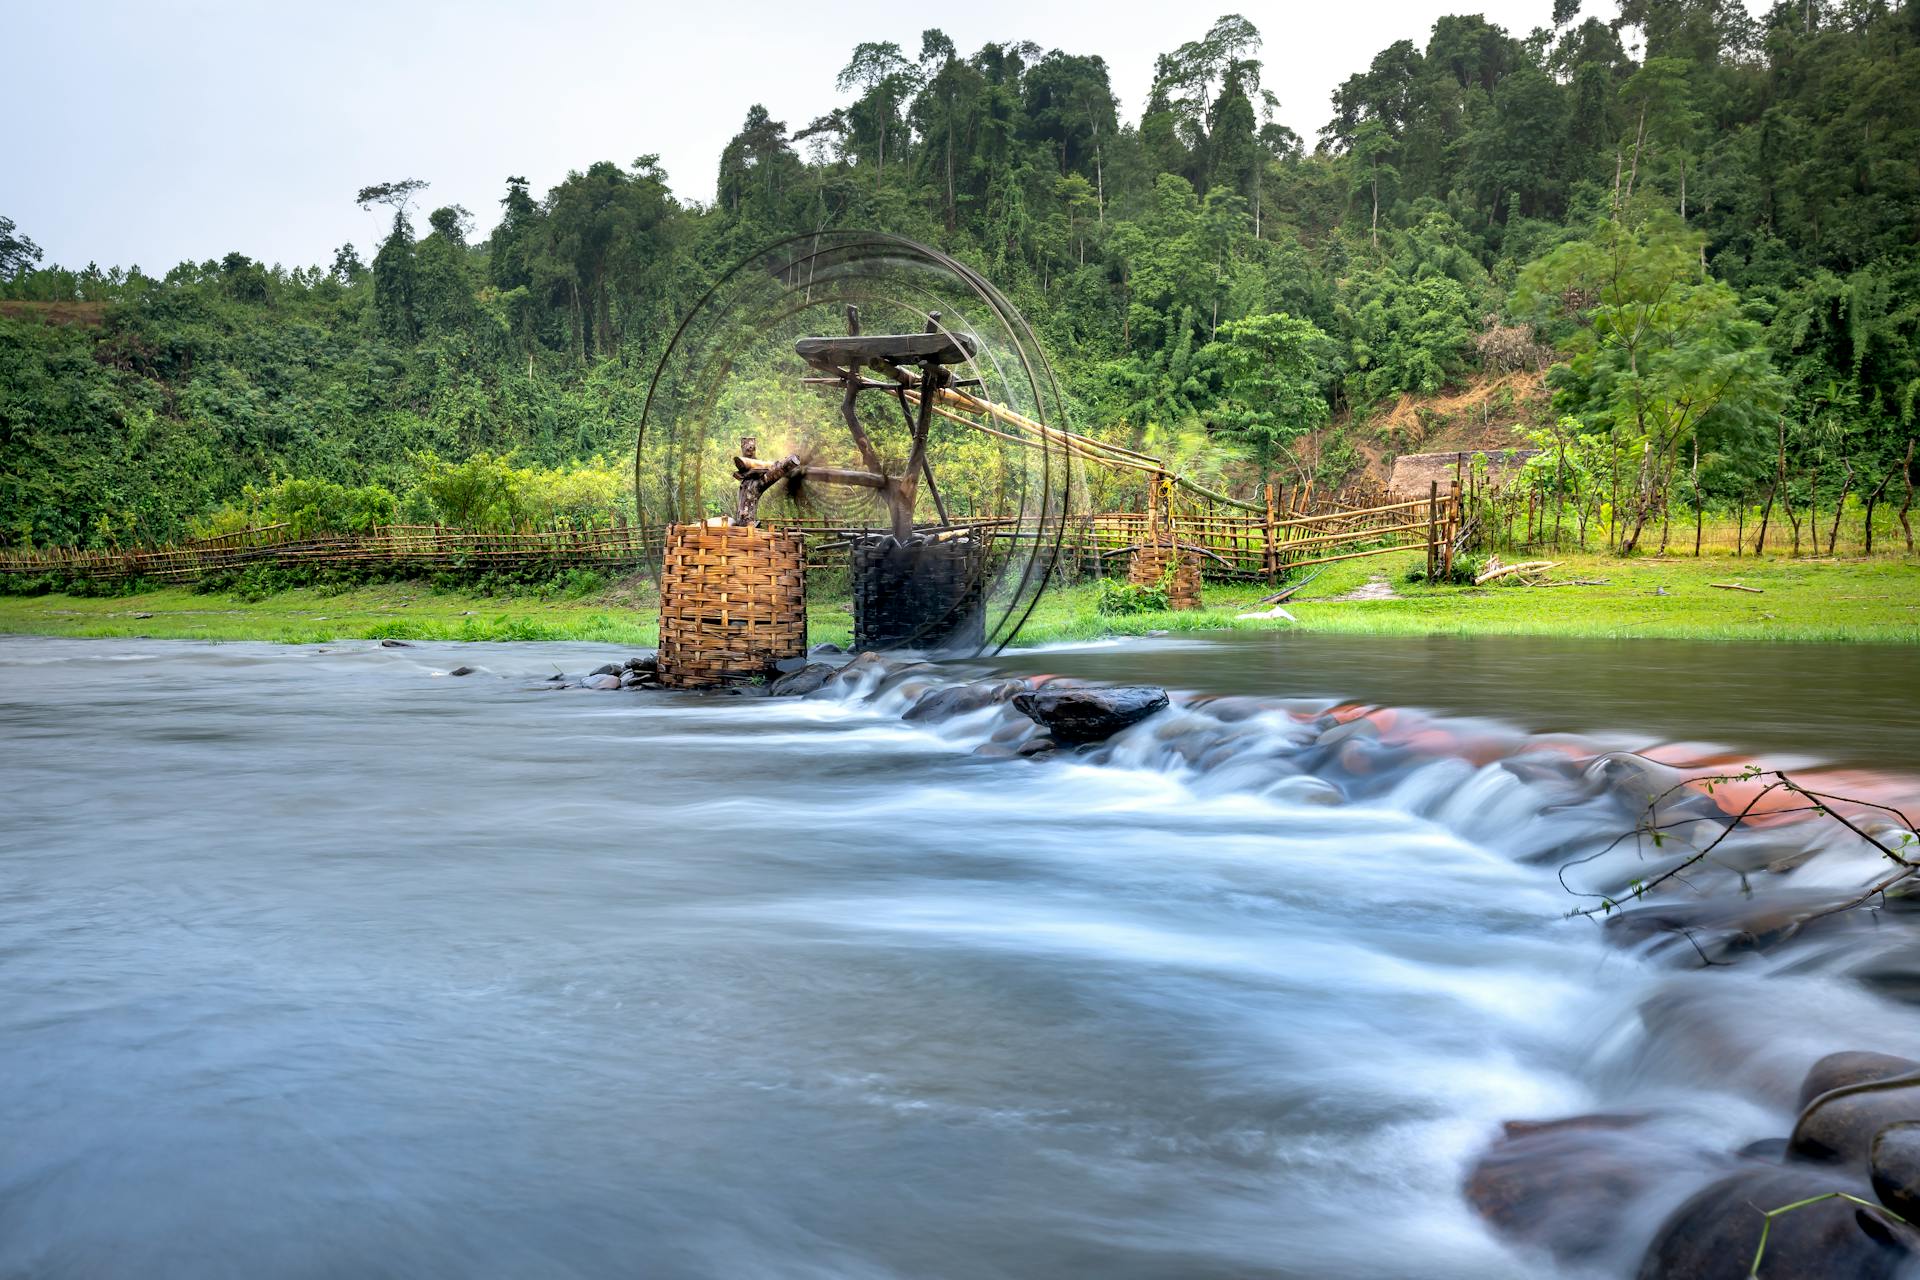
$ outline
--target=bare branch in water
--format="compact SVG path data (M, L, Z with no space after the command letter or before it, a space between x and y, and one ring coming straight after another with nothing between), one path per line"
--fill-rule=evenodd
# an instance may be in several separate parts
M1770 811L1766 816L1794 813L1813 813L1833 819L1900 868L1854 899L1823 910L1807 918L1816 919L1860 906L1920 873L1920 863L1902 854L1914 841L1914 824L1901 809L1888 805L1812 790L1794 781L1784 772L1751 766L1739 774L1700 775L1681 780L1654 796L1648 803L1641 822L1596 852L1562 864L1557 874L1562 887L1575 896L1600 899L1595 905L1573 909L1568 915L1591 917L1610 913L1626 901L1636 901L1671 879L1689 884L1682 873L1704 861L1726 866L1712 857L1714 850L1734 833L1768 796L1780 790L1806 799L1811 803ZM1665 831L1704 820L1692 817L1663 823L1654 820L1662 803L1679 791L1698 786L1711 795L1717 785L1773 778L1755 793L1706 846L1648 881L1633 881L1623 900L1609 894L1577 890L1566 883L1566 872L1607 854L1628 839L1650 839L1656 849L1663 846ZM1906 833L1899 846L1890 847L1832 808L1834 803L1886 812L1898 820Z

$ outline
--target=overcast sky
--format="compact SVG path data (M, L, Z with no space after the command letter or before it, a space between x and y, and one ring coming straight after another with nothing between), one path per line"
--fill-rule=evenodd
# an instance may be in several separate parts
M130 0L28 0L9 17L8 124L0 165L0 207L59 264L139 265L151 273L236 250L290 266L331 262L333 248L352 239L368 254L386 219L352 205L359 186L407 176L430 180L423 209L456 202L475 212L477 234L492 228L507 175L526 175L537 194L590 162L658 153L679 197L712 200L718 154L755 101L796 129L843 102L832 81L858 40L894 40L913 56L923 26L940 25L966 54L986 42L1019 40L1105 57L1126 120L1137 119L1157 55L1201 34L1232 0L1189 8L1154 1L977 0L904 18L908 6L750 3L406 3ZM1335 85L1395 39L1424 38L1436 14L1479 11L1518 36L1550 20L1551 0L1437 4L1398 0L1281 4L1258 0L1239 8L1265 35L1265 82L1281 99L1280 118L1312 145ZM1607 0L1588 0L1587 12L1618 12Z

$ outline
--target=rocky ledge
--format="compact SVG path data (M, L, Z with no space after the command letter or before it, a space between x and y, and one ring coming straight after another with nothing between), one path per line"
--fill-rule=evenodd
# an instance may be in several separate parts
M1166 690L1147 686L1102 687L1071 682L1002 678L951 684L938 682L939 669L928 663L869 652L850 658L831 644L816 646L806 658L782 662L769 682L745 684L709 691L718 696L799 697L872 697L895 691L911 699L901 718L909 722L932 723L1010 705L1020 717L997 727L975 754L1036 758L1064 747L1093 748L1170 706ZM537 687L545 690L661 690L656 653L646 653L608 662L583 675L555 673Z
M1544 1122L1511 1122L1468 1174L1465 1197L1499 1232L1571 1263L1592 1263L1621 1241L1632 1240L1651 1207L1672 1202L1670 1188L1690 1183L1696 1188L1662 1219L1639 1259L1638 1280L1743 1280L1751 1274L1764 1226L1768 1232L1757 1275L1802 1280L1867 1280L1912 1274L1920 1259L1920 1097L1920 1061L1867 1051L1849 1051L1818 1059L1801 1084L1801 1109L1790 1136L1753 1143L1737 1152L1691 1151L1654 1135L1658 1116L1589 1115Z

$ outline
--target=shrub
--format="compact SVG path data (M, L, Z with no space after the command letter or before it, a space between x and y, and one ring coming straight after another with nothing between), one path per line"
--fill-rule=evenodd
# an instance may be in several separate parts
M1480 555L1462 554L1455 557L1449 571L1436 577L1435 582L1447 585L1473 585L1475 578L1485 569L1486 559ZM1406 583L1415 584L1427 581L1425 565L1415 565L1402 576Z
M393 493L380 485L348 486L328 481L295 477L279 480L265 489L247 486L243 505L228 505L190 524L195 537L212 537L260 525L286 523L290 537L303 538L329 534L364 534L377 525L394 523L398 512L398 501Z
M1125 583L1109 578L1102 578L1099 584L1096 608L1102 615L1119 616L1142 613L1167 611L1171 605L1168 583L1164 581L1150 585Z

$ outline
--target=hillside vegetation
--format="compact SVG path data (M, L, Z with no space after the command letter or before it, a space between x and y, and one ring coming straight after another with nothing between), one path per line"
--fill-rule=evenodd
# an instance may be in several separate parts
M1495 443L1505 409L1472 423L1475 393L1520 395L1514 421L1553 433L1565 464L1533 482L1606 499L1624 548L1673 500L1833 506L1911 468L1920 347L1920 5L1795 0L1752 20L1739 2L1628 0L1616 22L1559 0L1524 34L1464 14L1439 17L1424 41L1396 41L1341 84L1319 137L1303 140L1275 121L1254 24L1231 14L1160 57L1144 113L1122 120L1098 50L1045 50L1016 38L964 53L936 29L855 45L811 121L780 122L755 105L718 159L711 204L677 201L654 157L591 160L545 194L506 176L496 226L480 237L472 211L432 204L430 177L372 174L354 198L391 216L370 261L348 246L319 266L268 265L236 251L163 271L44 266L28 232L0 218L0 542L99 545L163 540L267 517L346 526L409 517L498 527L603 520L626 499L620 461L631 449L650 369L682 310L710 278L757 244L808 228L879 227L939 244L979 267L1034 321L1067 385L1078 428L1159 453L1202 479L1244 486L1267 474L1338 478L1393 451Z

